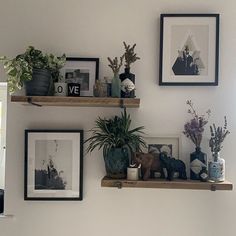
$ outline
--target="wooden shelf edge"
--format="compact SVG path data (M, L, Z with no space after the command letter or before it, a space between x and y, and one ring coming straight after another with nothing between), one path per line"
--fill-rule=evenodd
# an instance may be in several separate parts
M175 180L171 181L161 180L153 180L151 179L147 181L141 181L143 180L135 181L131 181L124 179L112 179L105 177L104 177L101 182L101 186L104 187L114 187L121 188L125 187L134 188L154 188L175 189L180 189L201 190L208 190L212 191L221 190L233 190L233 185L232 183L228 181L220 182L204 182L189 180Z
M100 97L70 97L48 96L11 96L11 102L15 102L20 103L24 105L29 105L50 106L72 106L93 107L122 107L124 106L128 108L138 108L140 104L140 99L138 98L122 98Z

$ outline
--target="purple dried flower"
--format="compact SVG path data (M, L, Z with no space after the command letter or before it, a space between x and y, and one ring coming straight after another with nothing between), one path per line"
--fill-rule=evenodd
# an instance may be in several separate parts
M207 113L207 117L206 119L204 115L198 115L195 110L193 106L193 104L191 100L187 100L186 104L189 105L188 113L192 115L192 120L191 118L190 122L186 122L184 126L184 132L183 130L184 135L192 141L196 146L196 147L200 147L204 130L204 126L208 123L208 120L210 116L211 111L209 110L207 110L206 115Z

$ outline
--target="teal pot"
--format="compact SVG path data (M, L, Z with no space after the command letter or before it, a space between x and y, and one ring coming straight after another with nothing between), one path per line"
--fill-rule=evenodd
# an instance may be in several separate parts
M129 165L129 153L127 148L113 148L105 155L104 156L105 166L107 174L107 177L114 178L112 179L117 179L126 178L127 174L127 168Z
M53 82L52 80L50 71L46 69L33 69L32 80L25 82L26 91L26 95L29 96L48 96L53 95Z

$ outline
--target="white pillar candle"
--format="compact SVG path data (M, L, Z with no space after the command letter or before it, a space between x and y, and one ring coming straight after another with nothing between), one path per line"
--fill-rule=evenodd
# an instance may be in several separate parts
M127 179L130 180L134 181L139 180L139 168L129 168L128 166L127 171Z

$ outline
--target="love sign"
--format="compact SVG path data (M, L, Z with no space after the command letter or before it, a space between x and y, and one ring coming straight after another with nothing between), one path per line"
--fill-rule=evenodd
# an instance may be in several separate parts
M78 83L68 83L68 96L79 97L80 95L80 84Z

